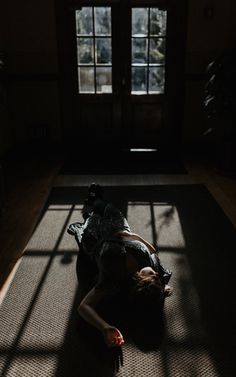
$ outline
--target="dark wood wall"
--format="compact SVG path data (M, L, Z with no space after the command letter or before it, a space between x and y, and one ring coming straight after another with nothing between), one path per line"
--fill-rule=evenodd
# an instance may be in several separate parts
M1 26L0 33L0 53L5 63L6 75L6 96L4 104L0 104L0 154L4 151L8 146L34 139L40 135L53 141L60 141L62 133L60 96L59 87L58 40L56 4L57 0L43 0L39 2L10 0L1 4L0 21ZM206 2L205 0L189 0L188 11L188 20L186 40L186 70L184 79L185 93L186 91L183 131L183 140L187 142L200 139L206 121L202 107L202 98L204 87L204 74L206 65L212 58L226 49L230 48L235 44L236 32L235 22L236 14L236 2L232 0Z

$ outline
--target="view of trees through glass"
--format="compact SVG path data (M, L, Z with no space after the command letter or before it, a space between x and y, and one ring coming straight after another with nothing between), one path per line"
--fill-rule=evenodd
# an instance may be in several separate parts
M81 10L75 10L77 48L78 80L78 89L79 93L88 93L93 94L112 93L112 42L111 7L82 7ZM131 90L132 94L156 94L164 92L165 80L166 29L167 12L156 8L132 8L131 61Z
M111 36L111 7L84 7L80 10L76 10L75 14L76 22L77 50L78 74L78 87L79 93L112 93L112 59Z
M156 8L133 8L132 11L132 68L132 94L155 94L164 92L165 78L165 53L166 31L166 24L167 12Z

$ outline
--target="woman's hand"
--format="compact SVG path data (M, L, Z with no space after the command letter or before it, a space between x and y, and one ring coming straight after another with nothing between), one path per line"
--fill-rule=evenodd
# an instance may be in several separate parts
M106 326L105 328L104 326L103 333L104 339L108 347L122 346L124 344L124 340L122 335L120 331L115 327L111 326Z
M167 284L164 286L164 293L165 297L168 297L172 295L173 293L173 288Z

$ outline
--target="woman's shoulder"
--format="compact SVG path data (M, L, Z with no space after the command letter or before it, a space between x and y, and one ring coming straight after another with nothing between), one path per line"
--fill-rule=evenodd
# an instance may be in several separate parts
M147 247L141 240L135 239L124 238L123 241L126 247L137 250L139 253L140 251L142 252L150 254L149 253L149 251Z

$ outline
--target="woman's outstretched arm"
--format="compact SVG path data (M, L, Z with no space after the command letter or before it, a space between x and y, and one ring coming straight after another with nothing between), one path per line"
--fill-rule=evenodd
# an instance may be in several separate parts
M102 298L106 297L106 293L103 290L93 287L83 299L78 307L78 312L84 320L85 320L90 324L99 330L103 335L105 341L108 347L117 346L121 346L124 342L123 337L120 331L116 327L112 326L105 321L97 312L95 308L97 304L101 301Z

